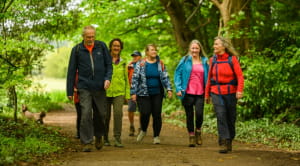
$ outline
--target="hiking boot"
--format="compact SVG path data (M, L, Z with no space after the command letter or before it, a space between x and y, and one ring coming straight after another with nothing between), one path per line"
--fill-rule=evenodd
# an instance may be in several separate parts
M134 136L135 129L134 126L130 126L130 129L129 136Z
M201 131L202 130L196 130L195 136L196 138L196 144L198 145L202 145Z
M121 143L121 139L120 138L116 138L118 139L115 139L115 145L113 146L121 148L125 146Z
M96 137L95 144L96 149L100 150L103 146L104 145L103 138L104 137Z
M146 134L147 133L141 130L138 136L137 137L137 142L141 142Z
M190 135L189 138L189 147L195 147L196 146L196 142L195 137L194 135Z
M153 144L160 144L160 140L158 136L156 136L155 138L154 136Z
M108 140L104 139L104 146L111 146L111 145L108 139L106 139Z
M228 153L228 150L227 143L228 145L227 140L224 139L220 141L220 145L219 148L220 146L219 153Z
M92 146L93 148L92 144L85 144L83 148L83 152L91 152L92 150Z

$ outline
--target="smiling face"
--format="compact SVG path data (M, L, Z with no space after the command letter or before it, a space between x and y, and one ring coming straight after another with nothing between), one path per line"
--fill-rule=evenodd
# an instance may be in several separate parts
M216 39L214 42L213 49L214 47L214 54L216 54L220 55L225 53L225 48L222 41L220 39Z
M195 57L200 55L201 48L200 47L197 43L192 43L190 46L190 50L189 50L191 55L193 56L191 57Z
M95 38L95 30L93 29L86 29L84 35L83 34L84 45L86 45L90 46L94 44Z
M157 54L157 51L155 47L151 45L147 47L146 54L149 58L153 59L156 58Z
M120 55L121 49L121 43L118 41L117 40L113 41L113 42L110 49L111 49L111 54L114 55Z

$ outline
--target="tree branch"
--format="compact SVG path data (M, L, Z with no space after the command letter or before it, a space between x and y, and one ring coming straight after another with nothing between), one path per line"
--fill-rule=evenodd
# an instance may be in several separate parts
M217 0L210 0L211 2L217 6L217 8L219 8L220 10L221 6L221 3Z
M200 30L200 28L205 26L211 22L211 20L209 17L206 22L197 26L193 31L194 32L198 31L199 28Z
M3 8L1 9L1 13L5 13L12 4L14 1L15 0L10 0L6 6L5 3L6 5L6 0L4 2Z
M185 23L186 24L188 24L191 19L196 13L200 7L203 1L204 0L199 0L199 2L196 8L192 13L187 19Z
M12 67L15 68L19 68L16 66L8 60L1 55L0 54L0 59L2 59L8 64Z

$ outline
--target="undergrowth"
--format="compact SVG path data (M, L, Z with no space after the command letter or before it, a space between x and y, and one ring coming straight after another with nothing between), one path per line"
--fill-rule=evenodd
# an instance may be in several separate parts
M14 165L19 162L33 163L32 165L39 159L52 154L58 153L64 149L69 142L67 138L59 133L59 128L55 127L50 127L43 125L38 124L31 120L26 119L22 118L21 113L21 104L26 104L31 112L39 112L43 110L47 112L50 110L62 109L61 104L68 102L65 92L61 91L45 92L39 89L35 91L19 91L18 94L19 99L18 108L18 120L16 123L13 119L13 113L12 109L7 106L3 104L0 110L0 165ZM6 103L3 99L0 103Z
M0 165L13 165L14 163L21 162L32 163L36 162L37 158L56 152L60 152L68 142L66 138L59 133L58 128L49 127L42 125L40 125L32 121L19 119L17 123L10 118L1 116L0 119Z
M235 139L243 142L252 143L262 144L267 145L271 147L282 149L290 151L300 151L300 127L293 124L284 123L280 124L273 122L267 118L263 118L254 120L244 121L240 120L243 118L238 117L236 124L236 135ZM165 119L163 121L174 124L182 127L186 127L185 117L185 113L183 107L177 104L178 105L174 108L174 104L171 108L168 103L167 103L163 110ZM205 107L204 120L202 128L203 132L207 133L211 133L217 135L217 121L214 113L212 110L211 105L206 105ZM171 111L167 109L170 108L176 111ZM180 112L179 114L175 112Z

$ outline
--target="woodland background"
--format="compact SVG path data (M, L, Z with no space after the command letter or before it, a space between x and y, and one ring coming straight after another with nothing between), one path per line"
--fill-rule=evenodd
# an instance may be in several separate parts
M299 83L300 59L300 20L300 2L293 0L163 0L1 0L0 9L0 70L1 108L12 107L15 112L26 99L18 98L18 92L25 91L32 83L31 76L45 74L49 76L65 78L69 55L71 47L82 40L81 33L83 26L92 24L97 27L97 39L102 40L108 43L112 38L119 37L125 42L125 48L122 53L122 58L130 60L130 53L134 50L142 51L147 43L156 43L159 47L159 53L167 65L172 79L176 66L181 56L185 55L189 42L193 39L200 40L208 56L212 56L212 48L213 38L219 34L230 38L234 46L240 54L240 58L245 78L245 96L240 102L240 116L245 120L265 117L280 122L295 123L299 121L300 113L299 109L300 93ZM43 70L45 58L48 57L47 68Z
M39 160L39 156L49 156L66 148L67 138L59 134L55 128L43 126L38 126L21 118L20 113L21 105L26 103L32 112L62 110L61 103L68 103L65 90L48 92L43 86L36 82L37 78L48 77L65 80L70 51L74 45L82 40L82 28L87 25L94 25L97 29L96 38L107 43L112 39L118 37L124 41L124 49L120 56L130 62L130 54L135 50L143 51L145 46L150 43L155 43L159 48L159 54L166 65L172 81L175 69L181 57L186 55L189 42L194 39L199 39L208 57L212 56L213 38L220 35L230 38L236 50L240 53L239 58L245 78L244 98L238 102L237 140L247 142L266 144L275 147L296 150L300 150L300 89L299 85L300 75L300 0L294 0L0 0L0 164L12 164L19 161L32 162ZM174 97L164 101L163 114L170 117L169 122L184 126L185 117L179 100ZM206 105L203 132L216 134L216 120L211 105Z

